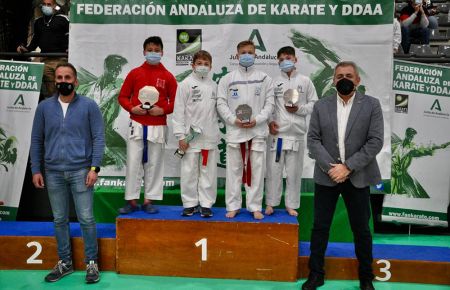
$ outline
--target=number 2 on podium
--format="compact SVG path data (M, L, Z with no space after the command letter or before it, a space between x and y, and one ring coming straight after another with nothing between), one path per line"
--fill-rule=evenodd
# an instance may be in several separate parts
M201 249L202 253L201 258L202 261L207 261L207 238L202 238L204 239L201 239L195 243L195 246L198 247L201 245Z

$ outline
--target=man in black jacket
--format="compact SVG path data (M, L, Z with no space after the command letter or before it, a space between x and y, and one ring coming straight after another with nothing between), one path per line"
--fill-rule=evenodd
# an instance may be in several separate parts
M55 0L42 0L41 7L43 16L37 19L34 24L34 33L31 41L28 46L18 45L17 50L19 53L32 51L39 47L42 53L66 53L68 50L69 22L67 16L56 12L57 5ZM61 62L67 61L67 59L63 57L43 57L40 61L45 63L43 81L47 90L46 95L48 97L56 93L54 75L57 64Z

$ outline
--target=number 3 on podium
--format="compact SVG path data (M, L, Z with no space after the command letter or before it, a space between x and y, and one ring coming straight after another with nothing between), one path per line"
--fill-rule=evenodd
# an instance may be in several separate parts
M380 277L376 276L375 279L379 281L389 281L392 275L390 270L391 266L391 263L387 260L381 259L376 262L378 264L383 264L386 266L381 268L380 267L380 272L385 274L385 277Z
M201 246L201 260L203 261L207 261L207 238L203 238L201 239L195 243L196 248L197 247Z

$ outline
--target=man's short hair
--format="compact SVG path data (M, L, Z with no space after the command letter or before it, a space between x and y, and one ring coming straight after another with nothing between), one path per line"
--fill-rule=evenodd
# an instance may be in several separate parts
M255 49L256 47L253 41L249 40L245 40L240 42L239 42L237 46L237 50L238 52L240 48L246 46L250 45L254 47Z
M197 59L207 59L212 65L212 57L210 53L204 50L200 50L194 54L192 63L194 64Z
M337 68L342 67L350 66L353 67L354 70L356 75L359 76L359 71L356 64L352 61L340 61L336 66L334 70L334 76L336 73Z
M56 70L61 67L67 67L71 69L73 72L76 79L77 77L77 71L75 67L71 63L67 62L60 62L62 63L58 63L55 70L55 74L56 74Z
M293 47L289 46L285 46L285 47L280 48L277 53L277 58L279 58L281 54L285 54L295 56L295 49Z
M162 48L160 49L163 50L163 44L162 39L158 36L151 36L144 41L143 46L144 51L146 47L146 46L151 43L157 45L158 45Z

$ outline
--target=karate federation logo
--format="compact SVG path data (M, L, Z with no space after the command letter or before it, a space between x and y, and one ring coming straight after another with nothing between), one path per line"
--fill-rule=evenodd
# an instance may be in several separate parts
M202 43L202 29L177 29L176 40L176 65L179 66L190 65L193 59L193 55L201 49Z
M408 95L400 94L396 94L395 97L395 112L398 113L403 113L407 114L408 112L409 97Z

